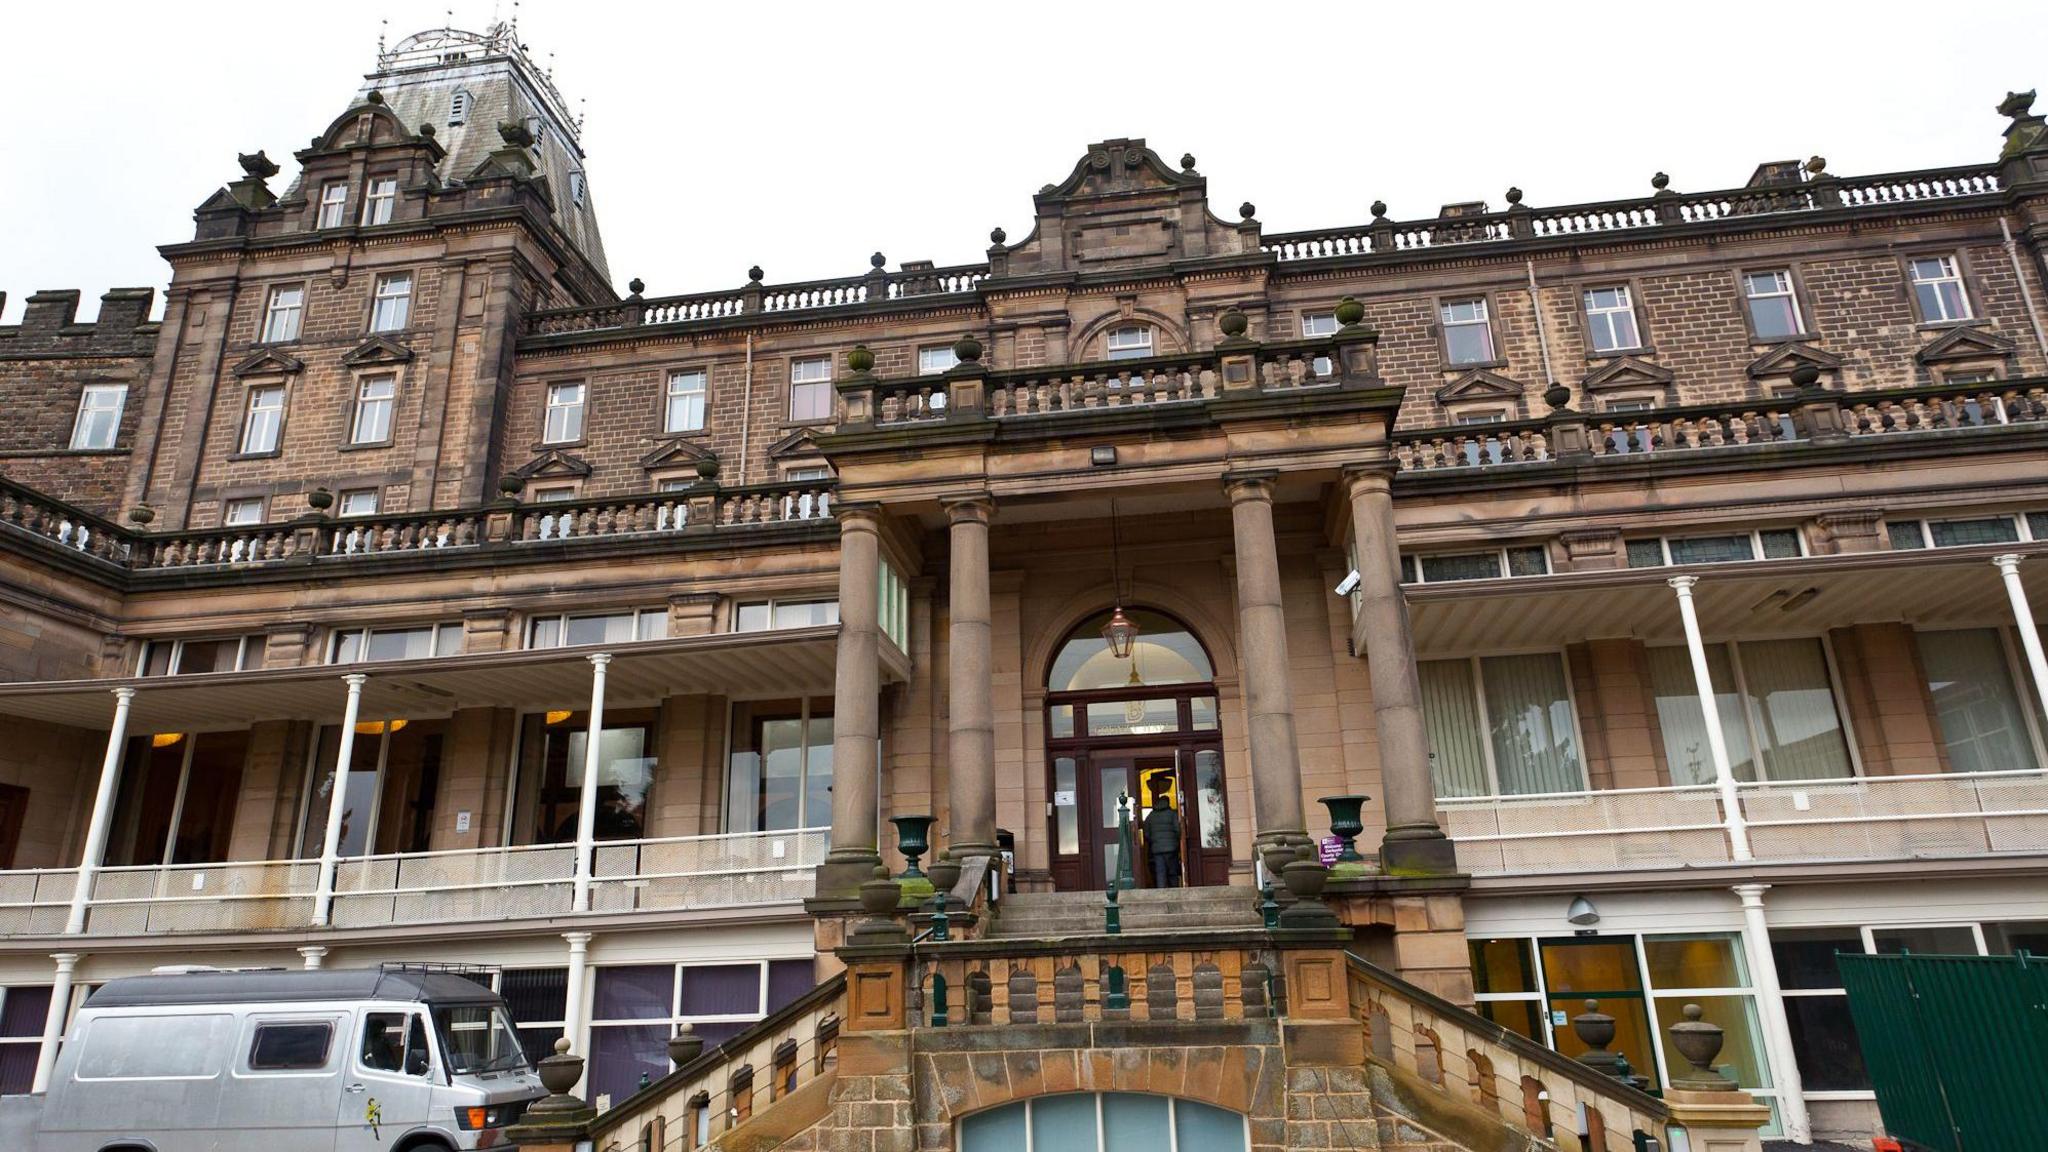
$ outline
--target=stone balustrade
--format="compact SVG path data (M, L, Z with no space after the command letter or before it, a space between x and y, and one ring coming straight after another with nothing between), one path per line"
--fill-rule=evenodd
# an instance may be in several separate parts
M1059 943L999 939L932 945L919 953L907 1007L912 1026L1021 1025L1107 1021L1269 1020L1280 1014L1276 992L1281 963L1269 945L1258 939L1234 940L1227 934L1212 940L1182 938L1120 943L1113 936Z
M1633 1152L1640 1147L1634 1134L1644 1132L1664 1143L1671 1113L1661 1101L1435 996L1353 955L1348 962L1349 996L1352 1014L1365 1025L1369 1058L1396 1067L1415 1081L1475 1106L1514 1128L1547 1143L1564 1134L1585 1135L1579 1146L1591 1152Z
M0 527L42 539L63 550L114 564L126 564L129 557L128 533L113 523L62 501L44 495L0 476Z
M726 319L770 313L786 313L902 300L930 296L971 294L988 274L987 264L938 267L913 265L891 272L875 269L864 275L766 286L756 280L739 289L644 299L636 295L615 304L534 311L525 317L525 334L530 337L547 337Z

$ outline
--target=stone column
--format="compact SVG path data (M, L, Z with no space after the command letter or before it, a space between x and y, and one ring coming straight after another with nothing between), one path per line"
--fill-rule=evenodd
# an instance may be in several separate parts
M32 1081L32 1093L46 1093L68 1016L76 966L81 957L79 953L52 953L55 971L42 1039Z
M587 1051L586 1039L588 1012L586 1006L585 986L588 981L588 947L594 933L585 931L565 932L563 938L568 946L568 955L563 1038L578 1051Z
M879 643L878 606L881 510L875 505L841 503L834 510L840 522L840 630L836 652L830 852L820 869L815 894L821 900L856 900L860 883L872 878L872 870L880 864L878 831Z
M136 690L127 686L112 690L117 704L109 732L86 840L76 879L65 930L66 934L78 934L83 932L95 876L103 860L112 817L124 748L128 720Z
M950 521L950 562L948 678L948 745L949 853L957 858L993 854L997 849L994 767L994 727L992 705L992 643L989 562L989 526L994 504L984 493L945 501Z
M1457 872L1454 848L1438 822L1430 773L1428 740L1420 700L1420 688L1408 615L1400 584L1399 563L1388 467L1362 467L1347 471L1359 595L1358 618L1363 628L1376 725L1386 830L1381 849L1381 869L1388 874L1449 874Z
M1752 972L1759 1015L1775 1084L1779 1087L1780 1110L1788 1138L1802 1144L1812 1140L1812 1128L1773 953L1770 947L1763 895L1769 884L1737 884L1731 888L1741 904L1744 920L1742 936L1748 965Z
M1297 744L1291 697L1290 674L1272 510L1273 472L1227 474L1223 481L1232 509L1239 618L1241 678L1245 693L1255 815L1255 846L1261 854L1285 845L1308 845Z

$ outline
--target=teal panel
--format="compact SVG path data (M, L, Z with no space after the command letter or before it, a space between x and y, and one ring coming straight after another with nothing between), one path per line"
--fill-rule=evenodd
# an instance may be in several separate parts
M1171 1152L1172 1138L1168 1097L1123 1093L1107 1093L1102 1096L1103 1118L1103 1147L1114 1152Z
M1096 1097L1091 1094L1075 1094L1037 1098L1031 1102L1031 1134L1034 1149L1091 1152L1098 1148Z
M1020 1102L972 1115L961 1121L961 1152L1023 1152L1027 1149L1026 1128L1026 1105Z
M1246 1119L1237 1113L1187 1099L1175 1099L1174 1104L1176 1115L1177 1145L1179 1152L1246 1152Z

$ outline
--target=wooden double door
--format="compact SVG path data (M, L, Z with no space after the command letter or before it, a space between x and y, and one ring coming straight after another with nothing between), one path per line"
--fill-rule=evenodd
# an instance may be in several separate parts
M1168 802L1179 813L1182 886L1227 884L1230 866L1229 828L1220 740L1211 735L1159 744L1055 747L1050 756L1049 842L1054 883L1058 890L1102 890L1118 872L1118 808L1123 803L1132 827L1132 871L1138 888L1158 886L1144 833L1145 818L1155 805Z

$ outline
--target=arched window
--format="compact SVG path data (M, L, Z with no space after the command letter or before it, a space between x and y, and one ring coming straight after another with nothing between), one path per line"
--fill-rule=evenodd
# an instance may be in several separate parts
M959 1125L959 1152L1002 1152L1029 1147L1072 1152L1170 1152L1243 1152L1248 1146L1247 1120L1242 1114L1188 1099L1133 1093L1072 1093L1032 1098L967 1116Z
M1126 610L1126 616L1139 629L1129 657L1117 658L1101 632L1111 619L1111 612L1103 612L1078 625L1060 647L1048 673L1047 690L1053 692L1202 683L1214 680L1213 665L1199 640L1180 622L1159 612L1136 608Z
M1105 358L1111 361L1143 358L1155 355L1154 331L1150 326L1139 324L1125 324L1112 329L1105 336Z

